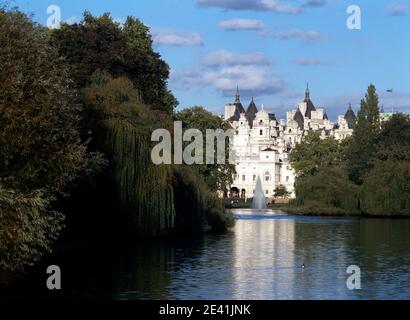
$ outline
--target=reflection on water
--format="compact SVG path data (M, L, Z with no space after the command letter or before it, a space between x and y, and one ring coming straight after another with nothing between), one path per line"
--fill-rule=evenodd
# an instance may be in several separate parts
M410 220L366 219L307 217L290 217L285 215L237 210L237 223L232 231L223 235L209 235L195 239L183 239L141 243L129 248L122 248L111 251L104 250L80 257L74 257L61 263L63 278L63 296L72 298L97 297L120 299L410 299ZM353 264L360 266L362 273L362 290L351 291L346 288L347 267Z

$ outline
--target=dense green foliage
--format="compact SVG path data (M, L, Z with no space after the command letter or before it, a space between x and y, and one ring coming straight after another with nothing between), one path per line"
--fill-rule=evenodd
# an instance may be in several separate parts
M174 96L167 88L167 81L169 74L169 67L152 48L152 40L147 27L137 19L128 17L123 27L114 21L107 13L98 18L85 11L83 21L72 25L63 24L61 28L53 32L51 43L57 47L61 56L65 57L73 70L72 76L75 87L82 88L90 84L90 77L97 70L104 70L115 76L127 75L141 95L142 101L156 109L171 113L178 103Z
M74 180L85 163L85 146L81 144L78 130L78 106L73 102L72 93L67 88L70 82L68 75L67 68L59 58L55 50L48 43L48 31L39 26L34 24L20 12L8 12L0 11L0 63L1 67L0 72L0 174L1 182L10 187L20 189L24 191L36 189L46 189L51 192L63 192L66 185Z
M288 192L287 188L283 185L279 185L274 191L274 197L289 197L291 193L289 192Z
M233 222L231 214L225 210L222 200L218 198L214 192L210 192L206 184L196 171L188 167L179 165L174 167L173 182L175 193L176 225L177 230L181 232L188 233L196 232L210 229L217 231L226 230L226 228L232 226Z
M347 148L347 172L351 180L359 184L363 182L363 178L370 170L372 166L371 161L377 149L376 143L380 130L379 108L378 103L378 96L374 85L370 85L367 91L365 98L361 102L359 113L358 111L357 122L351 140Z
M50 204L45 194L38 190L26 193L5 189L0 183L0 279L0 283L7 281L10 277L22 272L28 266L32 265L39 260L45 252L50 252L52 243L57 237L61 229L64 218L62 214L50 209Z
M388 160L386 161L377 161L372 170L366 177L363 184L361 192L361 208L363 212L373 215L410 215L410 165L408 161L396 161Z
M316 174L322 167L339 166L342 162L344 145L332 138L321 139L320 134L316 132L309 133L304 139L303 143L297 144L290 154L289 158L297 176L302 177Z
M93 76L93 84L84 90L86 122L90 130L95 130L93 147L107 155L110 161L109 169L106 175L105 184L111 186L110 191L114 197L114 206L130 218L126 221L131 222L131 229L141 235L158 235L173 229L175 215L173 203L173 192L171 184L171 172L169 167L163 166L155 166L152 162L150 156L150 135L152 123L155 119L150 115L149 110L140 100L132 82L125 77L113 79L109 74L102 72L96 72Z
M225 131L231 128L230 124L219 117L214 115L202 107L197 106L192 108L187 108L175 114L175 120L182 121L183 129L197 129L201 131L205 140L206 130L214 130L221 129ZM230 145L228 139L225 140L225 164L216 164L218 163L210 164L194 165L192 166L204 179L209 188L214 191L223 190L227 190L233 181L233 175L235 172L235 166L229 163L229 149ZM215 140L214 159L216 159L216 138ZM204 143L204 156L206 146Z
M0 274L2 278L22 270L39 259L44 252L48 251L53 240L57 237L62 226L62 215L52 210L50 204L56 195L66 195L66 188L87 168L86 146L81 143L78 131L78 106L74 103L72 93L67 89L70 83L66 66L62 62L48 40L49 35L47 30L33 23L24 15L17 11L6 12L0 9L0 165Z
M323 167L315 174L298 178L295 188L296 196L295 204L303 208L308 213L317 213L322 214L328 212L330 207L332 213L346 213L355 214L359 213L359 187L350 182L343 171L337 167Z
M83 22L51 31L36 24L18 10L6 11L0 8L0 255L0 281L8 280L39 260L51 247L62 229L64 217L68 233L72 230L74 235L82 228L89 239L96 238L97 234L110 235L114 240L119 235L155 236L176 231L187 232L199 232L205 230L225 230L232 222L230 214L224 210L222 203L209 188L197 171L185 166L178 168L162 165L154 165L151 160L151 132L157 128L171 128L176 100L167 88L168 66L153 49L149 29L136 19L129 17L122 28L106 14L96 18L85 12ZM196 211L186 210L186 206Z
M380 123L378 101L375 87L370 84L365 98L361 103L361 108L358 114L358 120L352 137L339 143L331 139L320 140L318 136L308 135L306 139L292 150L290 158L297 173L297 178L295 187L296 197L294 204L300 208L303 212L313 214L356 214L360 213L370 215L410 215L410 116L402 114L395 114L387 121Z

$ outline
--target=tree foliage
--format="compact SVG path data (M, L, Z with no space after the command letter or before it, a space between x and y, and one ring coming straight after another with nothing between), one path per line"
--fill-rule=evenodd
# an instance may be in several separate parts
M233 183L233 175L235 172L235 166L229 163L229 155L230 145L229 141L225 141L225 164L216 164L216 156L214 156L215 162L214 164L193 165L192 167L201 175L210 189L214 191L226 190ZM221 129L225 131L231 128L230 124L219 117L214 115L210 112L199 106L197 106L190 108L186 108L175 114L175 120L182 121L183 129L197 129L201 131L205 140L206 131L207 129L214 130ZM216 153L216 141L215 142L214 147L215 155ZM203 154L205 155L205 143L204 146L204 150Z
M62 193L67 184L73 181L86 163L86 146L80 142L78 130L78 120L79 109L74 100L72 92L67 89L70 83L66 66L58 56L56 51L48 44L48 31L33 23L23 14L17 11L5 12L0 10L0 41L1 45L0 50L0 164L0 175L3 184L26 191L36 189L46 189L51 192Z
M347 171L350 179L356 183L362 183L364 176L368 173L372 166L372 160L377 149L376 145L378 136L380 131L380 122L379 115L378 96L374 85L370 85L367 90L365 97L361 102L360 110L359 110L357 118L357 123L354 130L353 135L346 151L347 165Z
M140 21L132 17L128 17L123 27L113 20L108 13L102 15L98 17L92 16L89 12L85 12L83 20L79 23L71 25L63 24L61 28L53 31L51 42L59 49L59 54L63 56L72 67L72 75L75 87L82 88L90 84L91 75L97 70L104 70L117 77L125 74L138 89L143 102L157 109L171 113L178 103L174 96L167 88L167 80L169 76L169 67L152 48L152 41L149 29Z
M284 185L279 185L274 191L274 197L289 197L291 194Z
M343 153L343 145L341 144L333 138L321 139L320 134L316 132L311 132L304 138L302 142L296 145L290 152L289 158L298 177L302 177L316 174L322 167L337 166L342 163Z
M361 192L361 208L364 213L374 215L410 215L410 161L396 161L388 160L386 161L377 161L369 174L365 177Z
M333 212L334 208L336 213L346 214L359 213L359 187L350 182L341 168L335 167L322 167L313 175L298 177L295 188L296 198L295 204L304 208L312 213L326 213L327 209Z

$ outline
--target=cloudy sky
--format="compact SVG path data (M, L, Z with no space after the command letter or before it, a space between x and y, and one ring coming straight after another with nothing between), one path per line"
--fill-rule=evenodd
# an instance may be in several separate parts
M138 18L150 27L156 49L171 66L169 85L180 102L180 108L201 104L215 113L222 113L224 104L232 102L237 84L240 88L243 104L247 106L252 95L258 105L264 104L265 108L281 117L302 99L307 81L310 86L312 100L319 107L324 107L332 118L345 111L350 101L356 110L369 83L374 83L379 91L381 103L386 111L393 109L410 112L410 37L410 0L404 0L230 0L70 0L18 0L10 2L24 11L34 13L34 19L45 25L47 18L47 6L58 5L61 9L62 19L71 23L81 20L82 12L87 9L96 15L109 11L114 19L122 22L128 14ZM345 25L349 15L346 11L352 3L361 8L361 30L351 30ZM387 93L386 89L393 89L393 93Z

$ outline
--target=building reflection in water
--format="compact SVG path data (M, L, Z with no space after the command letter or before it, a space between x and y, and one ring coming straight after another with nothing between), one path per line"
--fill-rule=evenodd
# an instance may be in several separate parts
M238 220L235 228L234 253L234 260L233 267L235 286L233 294L233 299L267 299L274 298L275 292L292 292L291 288L294 281L294 274L293 270L295 266L294 256L295 236L295 225L294 221L288 221L280 219L256 219L251 221L247 220Z

